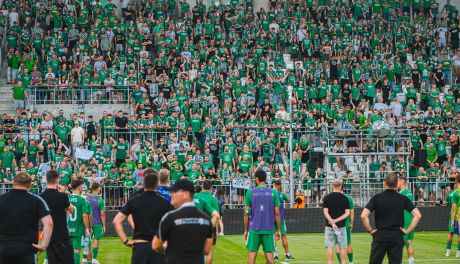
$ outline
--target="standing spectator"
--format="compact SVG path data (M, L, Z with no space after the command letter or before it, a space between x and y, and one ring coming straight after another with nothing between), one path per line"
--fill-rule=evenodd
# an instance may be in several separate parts
M44 251L48 247L53 231L53 221L47 204L42 198L29 192L31 188L32 178L25 172L18 172L14 178L13 183L13 190L0 196L0 214L4 217L0 217L0 263L9 263L26 264L35 263L35 254L37 251ZM43 226L42 244L37 243L38 224L40 221Z
M342 180L337 179L332 182L333 192L324 197L323 202L323 212L326 220L325 235L325 240L327 251L327 259L329 264L331 264L333 260L333 250L337 243L340 250L340 255L341 263L344 264L346 258L347 240L345 222L346 218L350 215L350 205L347 197L342 192Z
M186 179L182 179L175 182L171 189L171 202L177 209L166 214L161 221L159 229L152 243L152 248L158 252L166 253L166 264L180 263L185 264L204 264L204 255L208 255L211 250L213 241L212 236L212 223L208 216L194 206L193 200L195 188L192 182ZM167 248L163 247L165 242L167 242Z
M373 196L364 209L361 215L364 227L373 238L371 247L370 264L382 263L386 254L390 263L401 263L404 244L403 235L407 235L414 230L421 218L420 212L407 197L397 192L397 186L398 180L397 176L393 174L388 174L385 179L384 184L385 191ZM407 229L403 229L404 223L404 210L410 212L413 217L412 221ZM375 229L371 227L369 217L372 212L375 212Z
M67 224L67 213L72 214L75 208L70 204L69 199L65 193L61 193L58 189L59 185L59 175L56 170L51 170L46 173L47 189L40 195L49 207L54 226L52 235L49 246L46 252L49 264L73 264L74 262L72 244L70 240Z
M27 98L27 94L25 89L21 81L19 81L13 86L12 90L13 96L13 107L15 108L18 115L24 111L25 107L25 99Z
M70 131L71 137L72 150L73 154L74 154L77 148L82 147L85 137L85 133L83 128L81 127L80 126L78 122L75 122L74 124L74 128Z

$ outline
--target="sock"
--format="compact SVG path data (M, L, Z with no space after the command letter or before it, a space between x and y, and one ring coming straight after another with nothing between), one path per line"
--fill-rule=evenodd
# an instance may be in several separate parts
M94 248L92 250L92 255L93 259L97 259L98 251L98 247Z
M92 264L92 260L88 260L87 263L88 264Z
M339 263L341 263L341 260L340 253L336 253L336 257L337 257Z
M77 253L72 254L74 255L74 264L80 264L80 255L81 254Z
M447 242L446 247L446 249L451 249L452 243L453 242Z
M288 252L287 251L286 256L291 256L291 254L292 253Z
M353 253L347 253L348 260L349 262L353 262Z
M460 250L460 243L458 243L457 246L457 250Z
M411 257L408 259L408 263L410 264L414 264L414 259L415 258Z

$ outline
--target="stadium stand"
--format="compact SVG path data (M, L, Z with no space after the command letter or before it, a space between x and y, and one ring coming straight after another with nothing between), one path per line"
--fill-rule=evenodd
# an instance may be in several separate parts
M125 1L116 4L112 1L7 1L0 8L0 28L5 81L0 83L12 96L14 108L4 107L12 102L3 98L0 141L2 180L2 191L10 189L13 172L24 170L34 176L34 191L38 193L44 184L43 173L55 167L62 176L61 184L67 187L71 179L82 178L88 186L94 182L104 183L103 191L108 208L117 209L141 183L144 167L170 168L172 182L184 176L198 183L204 179L212 179L215 191L222 203L239 207L257 169L270 171L270 180L281 178L284 190L300 189L305 194L307 206L319 206L331 179L345 179L345 192L353 196L357 204L362 206L370 196L382 189L381 181L388 172L407 176L416 200L426 205L444 204L448 188L460 167L459 146L460 105L459 92L460 82L459 15L457 7L449 2L442 6L436 0L270 1L267 9L255 10L251 0L207 3L201 0L194 6L187 2L153 0Z

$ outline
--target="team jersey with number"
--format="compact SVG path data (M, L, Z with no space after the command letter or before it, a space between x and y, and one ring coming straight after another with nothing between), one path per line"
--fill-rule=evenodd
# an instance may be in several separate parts
M83 220L83 214L87 214L89 213L88 208L89 208L88 203L86 199L79 195L74 194L70 194L69 196L69 200L72 205L73 205L74 209L74 211L68 217L68 224L69 234L71 237L84 236L85 234L85 228Z

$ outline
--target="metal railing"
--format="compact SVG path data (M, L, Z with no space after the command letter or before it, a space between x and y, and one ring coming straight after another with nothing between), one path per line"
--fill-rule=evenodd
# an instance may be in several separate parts
M121 86L89 85L84 86L78 85L36 85L30 87L26 90L27 94L27 105L33 110L33 106L47 104L47 105L68 104L130 104L132 101L132 86L127 85Z

